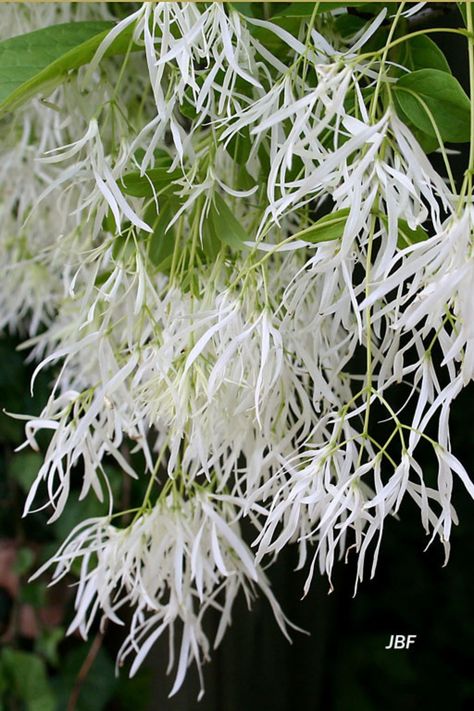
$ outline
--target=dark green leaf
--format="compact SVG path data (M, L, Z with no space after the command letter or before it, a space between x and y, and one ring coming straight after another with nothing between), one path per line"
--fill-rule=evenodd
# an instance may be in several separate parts
M137 197L143 197L152 198L154 194L153 189L158 192L171 185L172 182L182 176L181 172L176 170L169 173L169 166L164 165L149 170L142 176L138 171L129 173L123 176L119 184L125 194ZM168 163L171 165L171 158Z
M252 8L252 2L230 2L229 5L240 13L246 16L253 17L254 15Z
M114 673L114 665L104 648L101 648L94 660L93 664L82 685L77 705L75 711L102 711L111 699L113 695L118 682ZM66 656L60 669L60 675L55 684L58 698L58 710L66 709L71 691L76 681L78 673L90 649L90 645L82 645L78 648L73 650Z
M311 17L315 8L316 2L295 2L289 4L287 7L280 9L275 13L273 14L272 18L283 17ZM341 8L352 7L357 7L366 4L362 2L320 2L318 8L318 12L319 14Z
M55 666L59 665L58 644L63 640L65 631L62 627L54 627L50 629L44 629L36 640L35 647L35 651L47 661L51 665Z
M42 456L38 453L29 451L17 453L13 458L10 467L10 474L20 486L25 493L28 492L42 464L43 460Z
M350 37L361 30L365 26L366 22L364 19L347 13L340 14L335 20L335 26L341 37L346 38Z
M222 243L215 231L212 219L209 215L209 218L204 222L203 226L202 245L201 244L204 263L210 264L214 262L222 248Z
M310 226L293 235L295 239L300 239L312 243L316 243L341 239L344 231L344 229L350 210L349 208L344 208L321 218Z
M248 160L252 144L248 127L244 127L241 133L234 136L226 145L226 150L235 162L240 165L245 165Z
M55 703L52 691L48 682L45 665L41 658L33 654L5 647L2 651L2 660L6 673L15 692L25 703L26 711L55 711Z
M71 497L67 502L64 514L52 524L52 528L57 536L59 540L64 540L75 526L85 519L105 515L107 511L108 505L107 501L103 502L99 501L94 494L89 494L86 498L80 501Z
M122 260L122 262L126 262L134 256L135 250L135 245L133 239L127 234L118 234L114 236L112 248L112 256L115 261Z
M210 219L216 235L223 243L228 245L234 249L242 249L245 241L249 241L249 237L245 230L229 208L221 196L217 192L214 196L214 201L210 211Z
M31 568L33 564L35 559L35 555L31 548L24 547L19 549L18 549L13 567L13 571L19 576L25 575Z
M434 121L444 141L455 142L464 142L470 140L470 101L459 83L451 74L435 69L422 69L401 77L394 86L399 112L401 109L402 117L408 118L417 128L431 136L435 136L436 132L433 125Z
M457 5L462 18L465 25L467 28L467 14L465 2L458 2Z
M152 264L161 271L166 273L171 265L171 258L174 252L175 240L175 231L173 226L167 229L170 222L175 212L170 200L162 206L159 214L150 222L153 232L148 236L148 255Z
M451 73L450 67L444 54L435 42L429 37L425 35L419 35L410 39L403 43L399 61L405 67L413 71L432 68L441 71Z
M21 603L30 605L37 610L44 607L46 603L46 588L43 582L31 582L20 588L18 598Z

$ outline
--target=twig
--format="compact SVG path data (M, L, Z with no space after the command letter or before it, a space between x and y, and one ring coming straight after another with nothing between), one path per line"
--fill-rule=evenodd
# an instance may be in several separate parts
M100 650L102 645L106 628L107 620L102 631L97 633L93 641L86 657L78 673L68 702L67 711L75 711L82 687Z

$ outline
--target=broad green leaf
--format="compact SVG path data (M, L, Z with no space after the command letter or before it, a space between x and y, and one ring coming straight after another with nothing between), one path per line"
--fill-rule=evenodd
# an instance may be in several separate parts
M16 695L24 702L26 711L55 711L55 701L47 677L45 665L42 659L34 654L5 647L2 652L2 661L7 675Z
M407 119L406 122L422 149L427 155L438 149L440 146L437 138L422 131L415 126Z
M439 47L431 38L425 35L421 35L411 38L403 43L399 60L400 64L413 71L425 69L435 69L449 73L451 73L451 69L445 56Z
M293 235L294 239L300 239L312 243L316 243L341 239L343 234L347 218L350 212L350 208L344 208L323 217L308 227Z
M249 237L245 230L229 208L221 196L217 192L214 196L214 202L210 210L210 219L214 230L217 237L224 243L235 249L242 249L245 241L249 241Z
M91 22L87 21L54 25L29 33L10 38L0 43L0 114L14 109L41 90L49 91L64 80L70 71L90 62L102 41L113 26L112 22L97 21ZM114 41L103 56L109 56L126 52L130 44L132 36L132 28L127 28Z
M401 77L394 86L398 107L404 117L408 118L418 129L432 136L437 135L433 125L434 121L444 141L453 142L465 142L470 140L470 101L459 83L451 74L435 69L422 69Z

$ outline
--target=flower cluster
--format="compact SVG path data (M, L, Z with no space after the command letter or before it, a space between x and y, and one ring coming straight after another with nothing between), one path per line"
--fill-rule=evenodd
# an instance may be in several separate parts
M110 507L106 516L81 522L51 561L54 581L70 573L74 561L81 560L73 629L86 636L98 615L122 625L121 610L131 608L132 619L118 662L133 654L132 674L161 634L181 635L173 693L179 689L191 660L200 668L211 647L202 620L209 608L221 614L216 645L230 622L232 603L241 589L249 602L258 590L266 596L283 631L288 627L263 571L289 543L299 546L299 568L307 567L307 591L316 567L330 579L335 560L347 554L357 557L357 581L374 574L386 519L397 514L406 496L415 501L430 541L438 535L448 554L451 525L457 521L450 495L458 479L474 498L474 485L449 446L449 411L453 399L474 376L473 277L474 215L469 180L458 195L451 178L436 171L395 98L394 87L404 69L390 53L403 12L403 3L390 19L385 10L345 35L340 33L340 10L308 14L294 33L281 22L244 16L229 4L147 3L119 21L101 43L92 62L55 90L47 104L38 100L17 112L2 140L4 189L1 199L0 325L28 333L27 345L39 368L56 366L56 377L42 414L26 419L26 445L39 449L38 432L50 433L44 460L26 502L25 512L45 507L53 520L62 514L70 496L96 496ZM143 486L143 502L122 514L110 463ZM429 481L418 459L429 446L438 475ZM128 33L131 52L109 59L116 41ZM382 47L373 42L382 28L388 34Z

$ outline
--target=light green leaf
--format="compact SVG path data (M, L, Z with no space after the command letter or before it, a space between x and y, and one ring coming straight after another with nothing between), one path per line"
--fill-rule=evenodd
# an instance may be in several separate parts
M404 117L408 118L418 129L432 136L437 135L433 123L434 121L444 142L465 142L470 140L470 101L459 83L451 74L435 69L422 69L401 77L394 86L398 107Z
M221 241L234 249L242 249L245 241L249 241L249 237L245 230L229 208L221 196L217 192L214 196L214 202L210 210L210 219L216 235Z
M64 80L70 71L90 62L101 42L113 26L113 22L95 21L86 21L54 25L29 33L10 38L0 43L0 114L13 110L36 94L40 90L49 91ZM127 28L110 46L104 56L109 56L126 52L131 42L132 28Z
M427 232L420 226L415 229L410 228L407 222L402 219L398 219L398 235L397 246L401 249L414 244L427 240L428 236Z
M294 239L300 239L312 243L316 243L341 239L344 231L344 229L350 210L349 208L344 208L323 217L308 227L293 235Z

